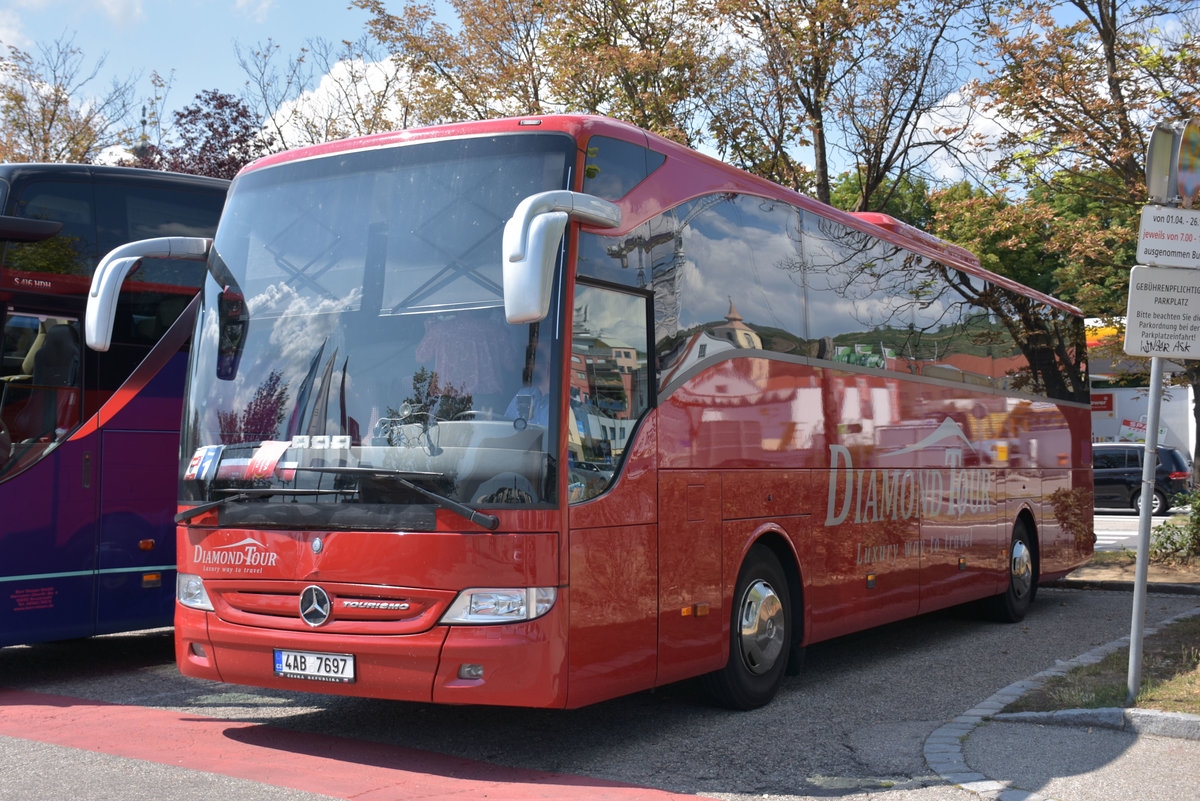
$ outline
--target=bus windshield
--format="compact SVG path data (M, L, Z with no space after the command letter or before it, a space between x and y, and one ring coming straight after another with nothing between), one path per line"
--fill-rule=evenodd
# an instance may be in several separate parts
M208 279L196 331L184 428L182 497L185 502L220 502L221 523L294 528L431 529L440 500L480 508L535 507L555 503L557 402L550 379L561 357L559 322L552 316L539 324L507 325L501 283L501 232L518 201L533 193L568 188L575 154L573 139L561 134L511 134L457 139L341 153L254 170L240 177L213 244Z

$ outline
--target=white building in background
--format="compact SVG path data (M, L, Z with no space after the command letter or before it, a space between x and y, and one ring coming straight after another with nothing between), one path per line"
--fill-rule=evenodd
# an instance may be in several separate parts
M1089 366L1091 378L1092 432L1093 442L1145 441L1149 401L1149 387L1116 388L1096 385L1105 383L1105 379L1119 372L1121 367L1106 359L1091 357ZM1190 386L1164 386L1160 407L1159 444L1180 450L1191 462L1197 455L1192 451L1196 440L1196 426L1194 414L1195 394ZM1088 319L1088 345L1093 346L1098 340L1122 335L1118 329L1101 327L1100 321ZM1167 360L1164 365L1164 383L1181 370L1178 364Z

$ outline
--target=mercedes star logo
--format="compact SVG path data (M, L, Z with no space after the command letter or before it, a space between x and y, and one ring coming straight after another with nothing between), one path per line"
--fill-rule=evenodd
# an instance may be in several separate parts
M331 610L331 602L327 593L318 586L312 585L305 588L301 593L299 603L300 616L307 624L313 627L319 627L328 621Z

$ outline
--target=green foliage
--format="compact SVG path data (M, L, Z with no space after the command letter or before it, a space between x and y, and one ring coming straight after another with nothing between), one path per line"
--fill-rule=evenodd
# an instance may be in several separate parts
M923 230L928 230L934 217L929 184L924 179L905 174L897 180L885 179L870 196L864 196L864 183L860 172L847 172L839 176L831 190L831 205L847 210L881 212Z
M1177 505L1186 505L1190 507L1188 514L1181 521L1173 520L1154 527L1151 533L1149 557L1152 562L1177 561L1188 563L1194 558L1200 555L1200 489L1192 489L1177 496L1173 502Z

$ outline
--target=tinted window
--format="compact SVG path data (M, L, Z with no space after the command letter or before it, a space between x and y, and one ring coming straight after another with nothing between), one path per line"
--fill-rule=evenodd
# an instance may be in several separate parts
M1066 400L1086 400L1087 390L1082 321L1051 306L957 270L859 230L777 201L728 193L703 197L672 209L619 238L582 233L579 240L578 273L655 292L655 337L661 389L706 360L726 358L731 349L758 349Z
M665 162L665 156L639 145L603 136L593 136L588 141L584 175L583 191L608 200L618 200Z
M90 276L99 255L97 244L92 189L91 184L61 181L32 181L23 187L10 212L14 216L51 220L64 223L59 234L41 242L8 244L5 253L5 264L9 269L52 274Z
M1124 468L1126 465L1126 452L1122 449L1101 449L1097 448L1094 452L1093 459L1093 466L1097 469L1111 469Z
M98 242L102 254L124 243L144 239L172 236L211 237L215 231L224 202L224 192L204 192L124 183L114 184L96 184ZM165 284L198 288L205 273L203 263L162 259L145 259L130 279L136 282Z
M578 265L580 273L642 288L652 288L655 296L655 347L659 365L659 387L663 387L703 361L722 358L734 349L763 349L804 356L799 213L788 204L751 196L723 194L704 197L677 207L620 238L581 234Z
M1159 448L1157 451L1159 464L1167 469L1168 472L1185 472L1189 469L1185 460L1180 452L1171 448Z
M3 391L0 398L0 479L12 475L41 458L67 436L80 420L81 351L78 321L70 318L17 313L10 311L5 317L3 340Z

